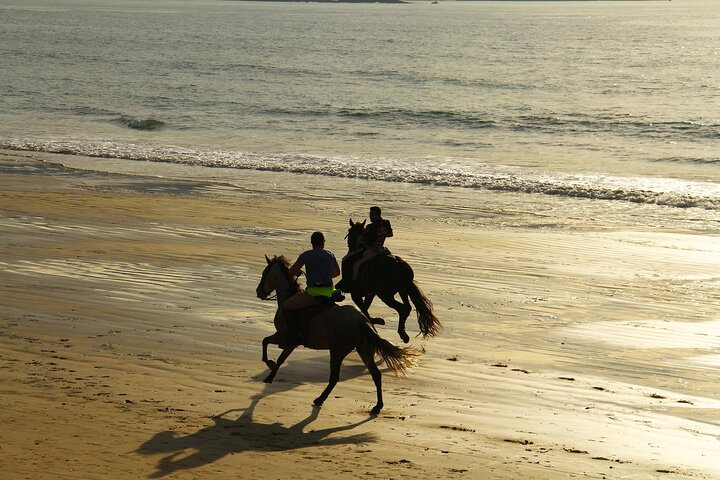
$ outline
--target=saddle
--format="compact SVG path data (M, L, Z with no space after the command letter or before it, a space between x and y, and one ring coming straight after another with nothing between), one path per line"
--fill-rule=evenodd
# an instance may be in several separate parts
M402 259L392 254L386 250L384 254L379 254L365 261L358 267L357 276L353 278L356 262L361 261L361 258L363 250L357 250L347 254L342 263L343 278L335 287L346 292L352 292L361 291L365 294L375 292L369 292L372 285L376 283L378 275L396 268L402 263Z
M303 309L293 310L285 310L284 314L291 343L305 345L307 340L309 320L321 313L331 308L345 299L341 292L335 291L331 297L314 297L319 301L314 305ZM284 347L284 345L279 346Z
M314 298L318 301L315 305L301 309L295 310L293 316L298 319L307 320L335 305L345 300L345 296L339 291L334 291L332 297L326 297L318 296Z
M312 310L313 308L324 307L332 306L345 300L345 296L339 290L334 290L331 297L315 297L318 301L319 305L311 307L305 310ZM324 308L321 308L318 312L324 310Z

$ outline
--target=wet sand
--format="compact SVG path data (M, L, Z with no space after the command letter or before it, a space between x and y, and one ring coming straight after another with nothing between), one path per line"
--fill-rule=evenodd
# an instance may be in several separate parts
M398 196L366 181L372 200L363 202L361 192L340 201L332 190L345 188L332 179L313 179L313 189L268 182L272 174L247 172L245 188L219 183L83 172L36 161L31 154L0 154L0 423L0 464L4 478L357 478L536 478L720 478L720 469L720 237L682 231L590 228L572 230L493 227L442 221L448 204L402 186ZM331 250L341 257L348 216L362 217L370 202L385 205L397 234L388 245L414 267L418 281L445 327L440 336L426 341L416 336L417 324L408 321L411 345L425 351L406 378L383 372L385 407L377 418L367 414L374 404L374 385L355 353L345 361L339 383L321 410L310 405L326 384L329 368L328 352L297 349L271 386L261 382L268 371L260 361L261 339L271 333L275 305L254 296L267 253L294 256L306 248L311 231L324 230ZM377 304L370 311L387 319L379 334L399 344L394 313Z

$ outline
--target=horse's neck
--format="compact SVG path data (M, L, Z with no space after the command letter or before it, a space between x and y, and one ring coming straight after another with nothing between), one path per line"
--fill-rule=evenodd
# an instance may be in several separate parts
M363 247L363 243L356 241L348 243L348 253L354 252Z
M348 253L356 250L362 246L360 240L362 237L362 231L355 233L348 233Z
M285 289L282 293L278 293L277 296L277 300L278 308L282 308L282 307L286 300L287 300L295 294L293 292L292 294L290 289Z
M293 296L298 291L295 287L288 279L283 276L282 279L278 283L276 290L277 294L276 296L277 298L278 308L282 308L282 306L286 300Z

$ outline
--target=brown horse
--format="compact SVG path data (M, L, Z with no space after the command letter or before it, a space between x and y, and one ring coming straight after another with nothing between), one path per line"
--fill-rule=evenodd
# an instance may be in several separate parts
M354 281L350 293L353 301L373 324L385 324L384 320L380 318L374 318L369 315L369 308L376 295L389 307L397 311L399 316L398 333L405 344L409 342L409 337L405 330L405 323L412 309L410 301L415 305L418 323L423 338L435 336L441 331L442 327L440 320L434 315L432 303L421 291L414 280L414 273L411 267L400 257L392 255L376 257L367 261L361 268L356 281ZM354 222L350 219L350 227L346 236L349 253L356 251L362 246L362 240L365 222ZM400 295L402 303L398 302L395 298L396 293ZM353 267L343 262L343 269ZM344 276L350 274L344 272Z
M415 349L398 347L380 337L362 313L352 306L339 306L333 304L305 320L307 328L305 346L315 350L330 350L330 378L327 387L313 403L317 406L322 405L338 382L340 369L343 360L351 351L356 350L369 371L375 384L377 393L377 403L370 412L376 416L383 407L381 380L381 373L375 363L375 355L379 354L388 367L395 373L403 373L412 365L419 352ZM274 319L276 333L263 339L262 361L272 370L264 380L267 384L272 382L279 368L297 346L288 344L286 340L286 324L282 314L282 306L285 301L299 291L299 285L289 272L289 262L282 256L270 259L266 256L267 265L256 290L258 298L267 299L275 290L278 307ZM276 362L268 359L266 347L270 344L284 345L282 353Z

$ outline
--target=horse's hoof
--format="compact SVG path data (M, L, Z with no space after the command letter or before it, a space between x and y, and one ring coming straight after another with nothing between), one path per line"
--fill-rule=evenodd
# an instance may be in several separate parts
M264 383L270 384L272 383L274 379L274 375L273 374L269 374L264 380L263 379Z
M374 416L380 415L379 414L380 412L383 407L383 405L382 404L378 404L371 410L370 414Z
M379 317L374 317L373 319L372 317L371 323L375 325L385 325L385 322L383 318Z
M400 332L398 332L400 337L404 343L408 344L410 339L408 334L404 331Z

